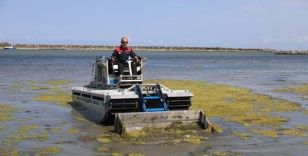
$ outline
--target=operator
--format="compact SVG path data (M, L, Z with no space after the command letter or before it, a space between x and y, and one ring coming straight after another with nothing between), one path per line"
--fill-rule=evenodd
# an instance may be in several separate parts
M136 63L137 65L140 61L138 56L133 52L132 48L127 45L128 43L128 38L126 37L122 37L121 40L121 44L120 46L115 48L111 58L112 60L113 65L114 63L118 64L119 70L119 75L122 75L123 73L124 66L128 66L128 64L127 59L128 61L130 56L133 60L134 59L132 63L131 61L132 75L137 75Z

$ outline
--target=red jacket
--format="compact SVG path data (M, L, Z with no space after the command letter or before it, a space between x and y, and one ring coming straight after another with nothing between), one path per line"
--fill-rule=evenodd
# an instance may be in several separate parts
M123 48L122 46L118 46L120 47L117 47L114 49L114 53L119 54L121 54L123 52L132 53L133 52L131 47L127 47Z
M118 62L125 63L126 61L127 59L128 61L129 55L131 58L135 58L137 55L133 52L132 48L128 47L124 48L120 46L118 48L117 46L114 50L113 55L112 53L112 58L116 59Z

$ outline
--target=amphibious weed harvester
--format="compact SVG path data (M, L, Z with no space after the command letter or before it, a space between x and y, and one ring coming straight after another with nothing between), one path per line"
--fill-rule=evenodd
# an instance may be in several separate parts
M112 64L109 58L98 57L93 64L94 79L89 83L91 84L81 87L76 87L72 88L73 102L82 104L85 107L95 111L100 120L105 122L107 121L114 120L114 129L117 133L121 134L132 131L141 129L145 127L164 127L176 123L193 124L191 123L199 124L201 128L205 129L210 125L203 111L199 110L188 110L191 105L191 99L193 95L189 90L172 90L158 83L156 84L143 84L143 79L142 70L148 60L144 58L137 64L137 75L132 74L131 64L132 60L127 61L127 67L124 68L124 73L121 75L118 74L118 65Z

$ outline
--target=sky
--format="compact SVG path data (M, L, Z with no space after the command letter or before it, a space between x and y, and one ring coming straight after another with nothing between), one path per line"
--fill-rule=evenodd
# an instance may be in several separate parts
M35 44L82 44L105 45L118 45L122 36L128 36L130 45L153 46L187 46L210 47L253 48L263 48L286 49L308 50L308 0L154 0L150 1L146 0L31 0L0 0L0 42L22 43Z

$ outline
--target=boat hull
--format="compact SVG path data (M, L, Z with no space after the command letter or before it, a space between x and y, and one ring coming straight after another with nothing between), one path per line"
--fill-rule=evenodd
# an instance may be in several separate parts
M102 105L93 104L93 101L90 100L85 98L79 97L75 95L73 95L73 103L79 105L80 105L84 108L82 110L84 111L87 117L91 118L91 120L99 122L103 122L103 121L107 120L107 113L109 109L105 107Z

